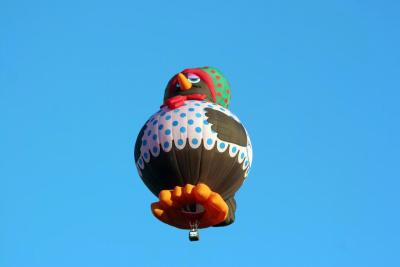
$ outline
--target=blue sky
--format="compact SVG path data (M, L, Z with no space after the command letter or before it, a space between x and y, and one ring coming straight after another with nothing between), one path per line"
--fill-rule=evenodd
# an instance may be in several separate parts
M1 0L0 8L0 267L153 266L339 266L399 266L400 216L398 212L400 176L399 152L400 22L398 1L228 1L81 1L21 1ZM170 77L185 67L216 66L224 72L232 84L231 110L242 120L251 135L254 148L253 166L248 179L237 195L238 206L237 220L231 227L206 229L201 232L201 242L189 243L186 232L169 227L152 217L149 206L155 199L140 180L133 163L133 147L136 136L144 122L161 104L164 87Z

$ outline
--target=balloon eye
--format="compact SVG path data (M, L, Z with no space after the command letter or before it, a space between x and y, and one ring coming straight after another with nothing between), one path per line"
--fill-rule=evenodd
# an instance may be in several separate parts
M200 78L188 78L189 81L193 84L193 83L197 83L200 82Z
M178 81L176 84L176 88L180 88L180 85Z
M189 81L193 84L193 83L197 83L200 82L200 77L199 77L196 75L192 74L188 74L188 77L187 77Z

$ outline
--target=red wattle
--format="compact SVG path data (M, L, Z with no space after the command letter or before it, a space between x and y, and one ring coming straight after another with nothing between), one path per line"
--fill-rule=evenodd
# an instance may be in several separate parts
M160 107L161 108L165 106L168 106L169 109L175 109L182 106L186 100L204 100L207 96L204 94L192 94L190 95L185 96L183 95L178 95L170 98L165 101Z

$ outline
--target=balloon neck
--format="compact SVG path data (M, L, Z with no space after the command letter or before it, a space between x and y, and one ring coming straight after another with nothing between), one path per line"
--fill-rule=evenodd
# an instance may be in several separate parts
M204 214L205 210L204 206L198 203L192 203L182 206L181 210L182 214L188 218L190 220L199 220L202 216Z

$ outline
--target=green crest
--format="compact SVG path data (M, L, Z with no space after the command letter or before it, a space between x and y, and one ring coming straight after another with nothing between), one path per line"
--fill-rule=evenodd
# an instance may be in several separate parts
M216 94L216 103L226 108L229 108L229 106L231 95L231 90L230 85L228 81L222 73L217 69L213 67L208 66L206 67L199 68L204 71L212 78L214 87Z

